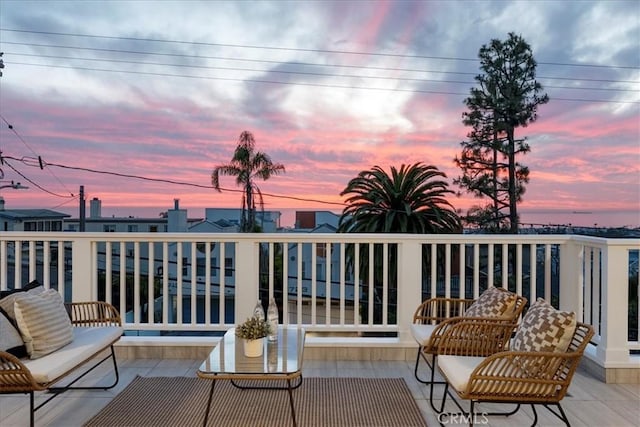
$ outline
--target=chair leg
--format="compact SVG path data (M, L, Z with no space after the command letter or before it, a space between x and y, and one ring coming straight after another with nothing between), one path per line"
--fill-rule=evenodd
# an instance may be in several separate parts
M35 423L34 424L35 412L35 407L34 409L35 404L34 391L29 391L30 397L30 427L34 427Z
M434 355L432 361L433 359L433 365L431 365L431 372L429 386L430 387L429 394L429 401L431 406L433 410L439 413L443 411L444 409L445 400L448 389L448 383L443 381L444 382L435 382L435 369L437 365L437 357L438 356ZM436 408L436 407L433 401L434 388L434 384L445 384L445 390L443 395L443 399L441 404L440 409Z
M554 411L548 404L544 404L544 407L558 418L564 422L567 427L570 427L570 424L568 418L565 413L559 402L555 404L558 408L559 412Z
M418 371L420 359L422 354L422 348L420 345L418 348L415 365L414 370L414 375L417 381L421 383L426 384L429 382L426 380L421 379L418 375Z
M537 425L537 419L538 421L537 412L535 408L535 404L531 404L532 411L534 416L534 421L531 427L533 427Z

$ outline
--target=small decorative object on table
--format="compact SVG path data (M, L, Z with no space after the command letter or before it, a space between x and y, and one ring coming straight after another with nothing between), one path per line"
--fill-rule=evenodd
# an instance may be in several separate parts
M279 313L277 305L275 299L271 297L267 312L267 320L270 326L270 332L268 336L268 341L277 341L278 331L279 317Z
M268 336L271 330L268 322L264 319L254 316L249 318L243 323L237 326L235 332L236 337L243 339L244 353L246 357L258 357L263 356L264 338Z

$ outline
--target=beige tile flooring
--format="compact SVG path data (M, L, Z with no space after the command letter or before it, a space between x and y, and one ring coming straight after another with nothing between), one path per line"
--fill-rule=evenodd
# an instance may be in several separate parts
M36 426L69 427L80 426L103 407L136 376L194 376L201 360L177 359L164 360L150 359L125 359L119 361L120 373L120 382L114 389L106 391L70 391L58 397L36 412ZM640 426L640 384L624 384L606 385L585 372L579 369L573 380L568 396L563 400L563 406L573 426ZM398 377L404 378L429 426L438 426L437 419L428 402L428 388L413 379L413 361L332 361L304 360L303 375L307 377ZM28 395L2 395L0 399L0 427L29 426ZM512 417L490 417L487 426L530 426L533 420L530 407L525 407ZM544 409L539 408L539 426L564 425ZM93 385L109 372L108 367L101 367L81 381ZM43 398L38 395L36 403ZM436 389L441 394L439 385ZM478 425L483 425L480 418Z

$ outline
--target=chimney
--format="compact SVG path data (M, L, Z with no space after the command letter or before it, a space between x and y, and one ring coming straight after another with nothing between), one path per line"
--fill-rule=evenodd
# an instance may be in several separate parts
M179 208L179 199L174 199L174 209L167 210L167 232L187 232L187 210Z
M96 197L95 197L90 200L90 218L95 218L93 219L101 218L101 200Z

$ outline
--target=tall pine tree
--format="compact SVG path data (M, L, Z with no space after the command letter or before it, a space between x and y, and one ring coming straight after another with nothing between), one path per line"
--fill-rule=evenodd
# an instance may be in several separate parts
M480 198L487 198L491 201L484 206L475 206L469 210L465 219L467 223L475 225L488 231L506 231L517 234L519 221L517 203L521 201L529 175L528 168L516 161L517 157L531 151L525 138L516 139L516 129L526 126L537 119L537 109L539 105L547 103L549 99L536 79L536 64L530 47L521 36L510 33L506 41L494 39L489 45L483 45L479 52L482 73L475 77L478 87L471 88L469 97L464 100L469 111L463 112L463 123L471 128L467 141L462 141L462 152L455 160L463 175L453 181L462 188Z

